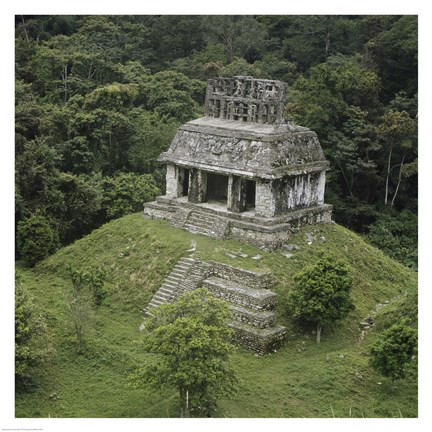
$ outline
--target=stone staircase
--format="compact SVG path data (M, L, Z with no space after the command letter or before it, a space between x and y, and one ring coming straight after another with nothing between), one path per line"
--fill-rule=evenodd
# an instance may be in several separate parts
M193 290L202 286L208 289L214 296L226 300L233 314L233 321L227 324L233 331L233 341L259 354L265 354L279 347L286 341L286 331L284 327L275 324L276 294L267 288L272 282L271 273L258 273L229 266L221 263L213 262L206 263L196 259L183 257L177 263L169 274L144 311L148 315L152 314L151 310L159 305L173 302L184 292Z
M252 288L238 281L229 280L222 277L212 276L203 281L203 286L210 290L213 295L222 299L228 302L232 311L234 320L228 324L232 329L234 333L234 341L239 344L259 354L264 354L281 346L286 341L286 331L284 327L275 324L276 318L274 311L276 304L276 294L268 289L258 288Z
M176 228L184 228L184 226L191 212L191 210L190 209L186 209L178 208L171 219L171 226L175 227Z
M171 303L184 292L188 289L188 281L190 282L195 279L197 271L194 267L197 263L197 261L191 258L182 257L177 263L171 272L165 279L162 285L154 295L144 312L147 314L151 314L151 309L165 303ZM196 288L192 282L190 289ZM202 275L200 271L198 275Z
M183 214L179 215L176 214L173 219L171 224L173 226L185 229L192 233L220 238L224 238L228 232L229 224L228 220L210 212L193 210L188 212L187 215Z

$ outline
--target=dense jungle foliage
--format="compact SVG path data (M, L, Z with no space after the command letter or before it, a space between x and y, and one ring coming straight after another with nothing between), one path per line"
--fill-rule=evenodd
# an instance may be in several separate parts
M177 127L182 123L201 116L207 77L247 74L259 78L284 80L290 84L285 116L316 131L331 167L328 177L326 201L334 206L334 220L366 237L370 242L406 265L417 268L417 16L411 16L26 16L16 15L16 210L18 256L31 264L39 259L26 252L34 249L26 243L26 238L47 254L59 246L69 244L109 220L141 209L143 201L152 200L164 187L164 170L157 162L158 155L168 147Z

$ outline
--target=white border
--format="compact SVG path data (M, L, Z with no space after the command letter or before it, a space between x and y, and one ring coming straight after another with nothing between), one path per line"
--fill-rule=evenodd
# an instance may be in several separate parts
M320 430L345 431L354 427L372 431L384 428L394 431L423 430L427 424L432 425L430 357L431 300L430 269L428 249L431 241L430 187L431 145L429 138L430 106L429 99L432 95L429 75L432 70L431 41L432 18L425 1L387 0L383 1L367 0L352 2L345 0L304 0L297 2L284 0L248 1L216 0L210 4L204 0L156 0L132 0L88 2L81 0L70 2L42 0L5 0L0 4L1 54L0 78L1 92L1 135L2 155L0 162L2 212L1 235L1 269L0 314L1 318L0 343L1 350L0 407L0 429L41 429L48 431L102 430L107 431L138 431L160 429L168 429L193 431L248 430L264 429L305 431ZM420 250L419 271L420 290L420 382L419 419L213 419L209 420L143 419L14 419L13 368L13 334L14 234L13 229L14 185L14 68L14 14L75 14L92 15L117 14L121 15L136 14L194 14L198 15L213 14L278 14L282 15L307 14L317 15L322 14L410 14L419 15L419 42L420 48L419 71L419 119L420 153L419 197L420 207Z

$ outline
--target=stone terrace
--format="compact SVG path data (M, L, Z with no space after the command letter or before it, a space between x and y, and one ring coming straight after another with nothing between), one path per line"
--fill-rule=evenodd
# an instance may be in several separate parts
M285 342L286 336L285 328L275 324L276 320L274 310L276 306L276 294L268 288L275 282L270 273L258 273L229 266L221 263L213 262L206 263L192 258L181 258L155 294L145 310L145 314L152 314L152 309L162 304L174 302L184 292L192 290L202 286L208 289L215 296L228 302L234 318L228 325L233 329L233 341L259 354L264 354L279 347Z

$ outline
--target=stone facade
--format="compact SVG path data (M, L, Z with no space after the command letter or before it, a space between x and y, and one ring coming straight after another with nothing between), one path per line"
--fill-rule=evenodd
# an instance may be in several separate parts
M205 105L205 117L188 122L179 128L167 152L163 153L159 160L167 164L166 195L151 203L146 203L144 213L150 217L174 220L181 219L185 214L176 217L174 213L190 209L191 219L199 210L212 209L214 214L227 219L225 236L239 238L270 249L276 248L280 243L279 239L289 237L289 229L294 223L306 220L310 223L327 222L331 219L331 206L324 204L325 174L329 164L325 158L316 134L308 129L286 123L283 117L287 86L284 82L269 80L258 80L248 76L239 76L231 78L216 78L208 81ZM176 226L211 236L211 230L194 225L190 219L188 224L172 223ZM241 219L250 226L237 224Z

